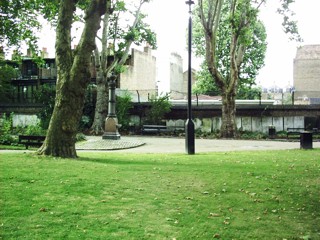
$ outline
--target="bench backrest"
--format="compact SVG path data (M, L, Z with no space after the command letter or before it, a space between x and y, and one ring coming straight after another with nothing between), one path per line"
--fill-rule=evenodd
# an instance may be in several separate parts
M23 140L29 140L44 141L46 137L46 136L29 135L28 135L19 135L19 139L20 141Z

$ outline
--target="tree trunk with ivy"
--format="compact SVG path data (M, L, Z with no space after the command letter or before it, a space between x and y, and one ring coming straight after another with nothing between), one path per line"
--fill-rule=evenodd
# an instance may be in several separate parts
M147 0L140 0L136 8L133 12L132 24L125 29L124 30L119 22L122 18L124 13L130 11L127 7L125 1L116 1L112 7L111 4L107 5L107 10L103 20L102 35L99 39L101 42L102 47L100 53L96 48L95 55L95 60L97 76L97 99L93 124L90 129L92 134L98 135L104 132L104 123L107 116L108 108L108 79L112 74L119 75L124 71L124 65L128 58L131 47L133 43L139 45L143 42L148 42L154 49L156 44L155 35L149 28L149 26L143 22L144 15L141 14L141 9L144 4L150 2Z
M231 30L229 38L229 69L225 74L221 71L217 52L218 38L218 30L220 23L224 1L222 0L204 2L203 0L199 0L199 6L201 23L204 30L206 49L206 59L208 70L220 91L222 96L222 122L220 135L224 138L233 138L237 136L236 119L236 106L235 101L239 78L240 67L242 63L247 45L246 38L252 37L250 30L250 23L255 22L256 20L257 9L251 8L249 1L241 3L237 3L236 1L231 1L229 8L229 26ZM209 11L206 11L206 6L208 7Z
M57 75L56 100L54 110L50 122L46 138L43 145L38 151L39 154L47 155L66 158L76 158L77 154L75 148L76 136L84 105L85 91L90 81L90 74L89 70L91 56L92 52L95 48L95 37L97 32L100 27L101 16L104 14L106 6L106 0L92 0L89 5L86 12L84 29L78 46L73 52L71 49L71 28L77 1L71 0L60 0L60 6L56 34L56 53Z

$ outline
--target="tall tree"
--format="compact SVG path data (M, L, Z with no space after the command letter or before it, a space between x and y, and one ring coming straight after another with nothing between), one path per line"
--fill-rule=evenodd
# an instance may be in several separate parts
M266 39L266 31L262 22L258 20L256 24L252 28L252 37L249 39L248 44L244 53L243 61L239 70L239 77L237 90L236 90L238 98L239 94L249 90L255 83L256 77L259 71L264 64L264 60L267 46ZM217 38L216 55L219 57L218 66L223 76L227 76L230 71L230 40L231 30L229 22L229 12L228 5L224 4L222 10L221 15L220 26L217 31ZM221 92L214 80L208 69L206 61L203 61L197 74L197 81L193 91L199 94L217 95L221 95ZM196 56L200 57L204 57L206 53L205 42L205 38L202 25L198 16L193 19L193 44ZM242 98L247 95L240 94Z
M259 24L258 17L259 9L266 0L199 0L199 16L203 31L205 41L205 59L209 73L222 95L222 115L221 136L225 138L232 138L236 136L236 108L235 101L241 73L241 67L245 64L251 64L245 57L250 45L253 40L255 28ZM283 12L278 11L284 15L284 28L294 36L298 36L297 32L296 23L289 20L289 5L295 0L281 0ZM227 36L223 42L219 37L219 32L223 31L223 26L222 21L226 21L228 28ZM224 48L226 58L220 59L218 48L221 43ZM223 9L227 8L227 18L223 20Z
M75 146L75 139L80 119L82 115L82 111L84 102L84 96L86 88L90 80L90 73L89 69L92 51L95 49L95 37L100 26L101 17L105 12L107 4L110 0L91 0L86 10L84 21L84 27L79 44L73 52L71 46L71 32L72 24L76 9L77 0L60 0L59 11L56 32L56 53L57 75L56 99L53 113L50 122L45 142L37 153L41 154L69 158L73 158L77 157Z
M133 1L138 4L134 8L133 12L125 1L117 0L108 4L108 10L105 15L102 24L102 36L97 38L100 43L97 43L97 46L101 46L101 52L96 46L95 53L95 64L97 76L96 80L97 90L97 97L94 120L91 129L92 133L99 134L103 132L104 128L104 122L106 118L108 109L108 79L111 73L118 75L124 70L123 66L128 58L130 49L133 43L139 45L144 42L149 43L154 49L156 46L156 38L154 33L150 29L149 25L144 22L145 15L141 13L141 9L144 4L149 2L149 0L143 0ZM131 24L126 23L125 26L122 20L126 18L131 19Z

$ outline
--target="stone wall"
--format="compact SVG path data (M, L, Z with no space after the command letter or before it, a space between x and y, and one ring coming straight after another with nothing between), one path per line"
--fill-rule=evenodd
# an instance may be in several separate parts
M178 54L174 53L172 53L170 59L170 95L172 99L181 99L186 94L183 88L183 61L182 57Z
M246 131L259 132L268 133L269 126L274 126L277 131L287 131L287 128L304 128L304 116L293 116L289 117L236 117L237 124L237 128ZM213 132L220 129L221 125L221 117L213 117L211 118L197 118L194 120L195 124L195 129L200 129L204 132ZM186 120L180 119L176 120L167 120L166 122L167 126L175 127L179 127L184 126Z
M156 83L156 59L151 52L151 48L145 47L143 52L136 49L132 49L132 55L130 63L127 67L126 71L120 75L120 89L125 90L129 90L130 92L134 92L139 89L139 93L142 100L148 99L148 96L157 94Z

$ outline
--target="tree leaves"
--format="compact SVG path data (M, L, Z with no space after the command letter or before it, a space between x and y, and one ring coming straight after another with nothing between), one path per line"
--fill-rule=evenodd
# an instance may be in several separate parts
M246 48L241 67L239 70L239 81L238 88L240 89L245 88L247 91L254 83L259 70L264 64L264 58L266 50L266 32L263 23L257 20L257 10L250 5L250 1L239 1L234 12L230 12L230 3L228 0L223 7L222 12L221 20L218 27L216 42L216 56L215 60L219 71L225 79L226 84L229 80L230 76L231 61L230 56L232 34L236 34L239 35L239 44L243 44ZM208 72L207 63L204 61L197 75L197 83L195 88L197 93L212 93L215 95L221 95L221 89L219 89L214 80L214 76ZM199 17L194 17L194 45L196 56L205 57L205 39Z

